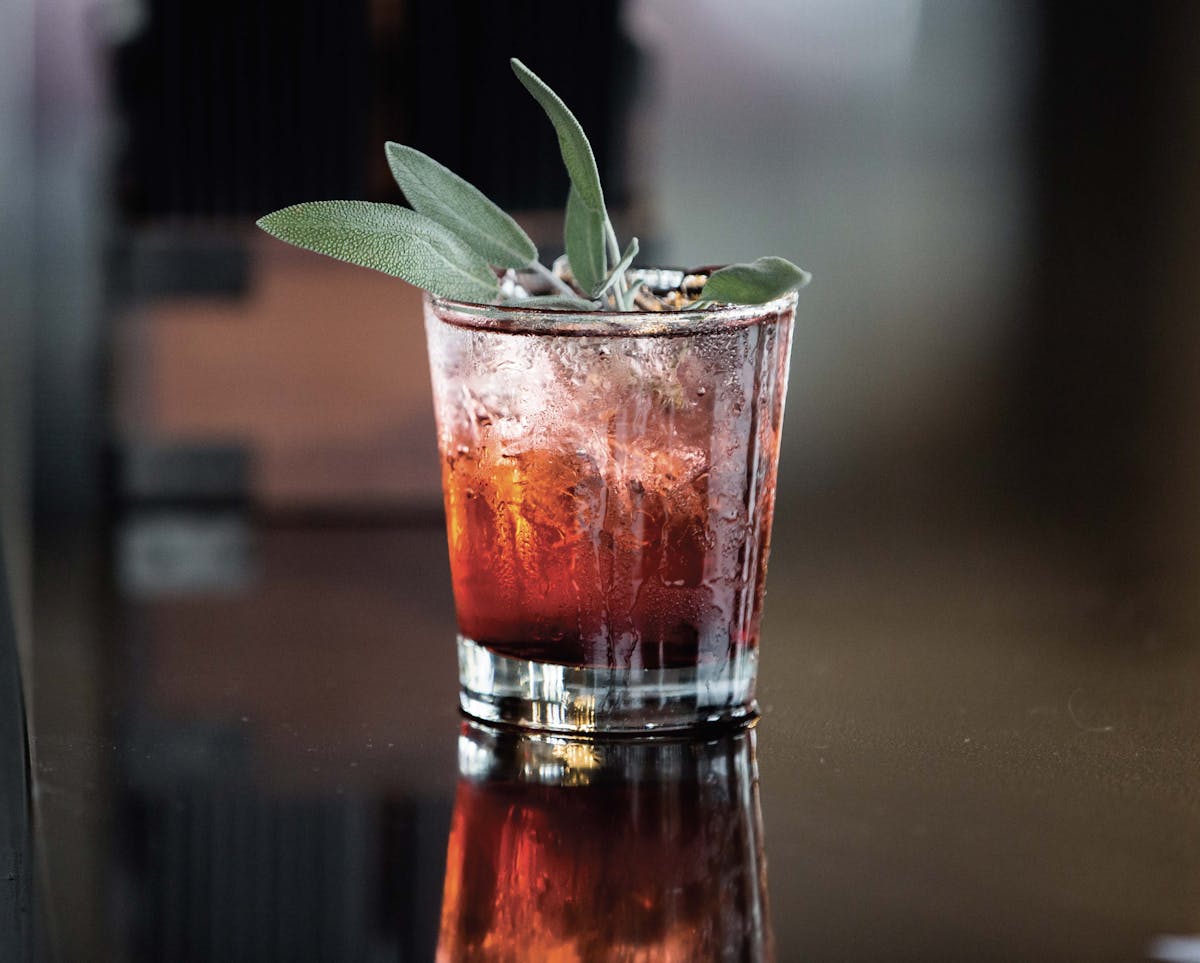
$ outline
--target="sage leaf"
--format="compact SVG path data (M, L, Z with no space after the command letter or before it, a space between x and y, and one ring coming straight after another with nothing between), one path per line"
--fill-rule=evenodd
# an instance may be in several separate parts
M542 295L522 298L508 298L502 302L505 306L560 310L587 311L595 311L600 309L597 303L592 301L559 295Z
M572 184L579 194L579 198L589 210L607 220L598 169L591 146L579 122L552 89L518 59L512 57L510 64L518 79L543 108L556 130L563 160Z
M700 293L700 298L707 301L738 304L761 304L775 299L791 291L805 286L812 279L810 274L784 258L769 255L749 263L729 265L716 271L711 275Z
M395 276L439 296L480 303L490 303L500 289L496 276L482 256L444 226L418 212L394 205L345 200L301 203L266 215L256 223L267 233L296 246Z
M603 295L621 279L639 250L639 243L637 237L633 237L630 241L617 264L601 286L596 297Z
M603 216L589 209L581 200L573 185L569 192L566 206L564 234L566 251L572 274L581 288L590 294L595 294L603 282L607 272L606 240Z
M489 263L505 268L523 269L538 259L536 246L516 221L471 184L422 152L394 142L388 142L385 149L389 166L395 180L413 209L447 228L484 256Z

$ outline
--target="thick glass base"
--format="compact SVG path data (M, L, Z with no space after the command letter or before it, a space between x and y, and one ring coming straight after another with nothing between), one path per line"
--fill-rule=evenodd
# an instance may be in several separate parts
M460 634L458 644L461 707L469 715L485 721L558 732L641 732L685 729L700 725L745 719L755 715L756 650L738 650L729 662L674 669L626 669L586 668L530 661L498 654Z

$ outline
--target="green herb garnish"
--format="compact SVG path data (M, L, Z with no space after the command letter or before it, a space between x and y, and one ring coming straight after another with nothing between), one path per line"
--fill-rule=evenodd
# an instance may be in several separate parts
M493 303L501 296L497 269L535 272L554 293L510 302L536 307L567 310L632 309L635 290L627 273L639 249L636 237L622 251L607 212L594 154L580 124L562 101L542 80L515 58L510 61L515 74L547 114L556 131L571 185L566 204L564 236L570 280L541 265L536 246L517 222L472 185L417 149L394 143L385 145L390 169L411 207L356 201L305 202L271 213L257 221L260 228L290 244L399 277L438 296L479 303ZM714 272L689 307L715 303L763 304L807 283L811 276L784 258L766 257L749 264L730 265Z

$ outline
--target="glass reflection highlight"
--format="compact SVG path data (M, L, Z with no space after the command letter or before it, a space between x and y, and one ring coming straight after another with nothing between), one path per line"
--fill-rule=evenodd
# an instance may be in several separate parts
M459 779L449 843L437 959L441 963L532 960L555 961L756 961L773 959L752 727L705 738L604 739L556 736L500 729L465 721L459 738Z

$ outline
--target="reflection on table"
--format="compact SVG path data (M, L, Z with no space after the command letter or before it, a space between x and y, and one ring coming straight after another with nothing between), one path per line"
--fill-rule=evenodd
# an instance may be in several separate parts
M705 960L765 960L772 956L753 728L675 738L604 740L534 734L465 722L459 740L459 779L448 849L438 953L439 962L527 960L636 960L648 963Z

